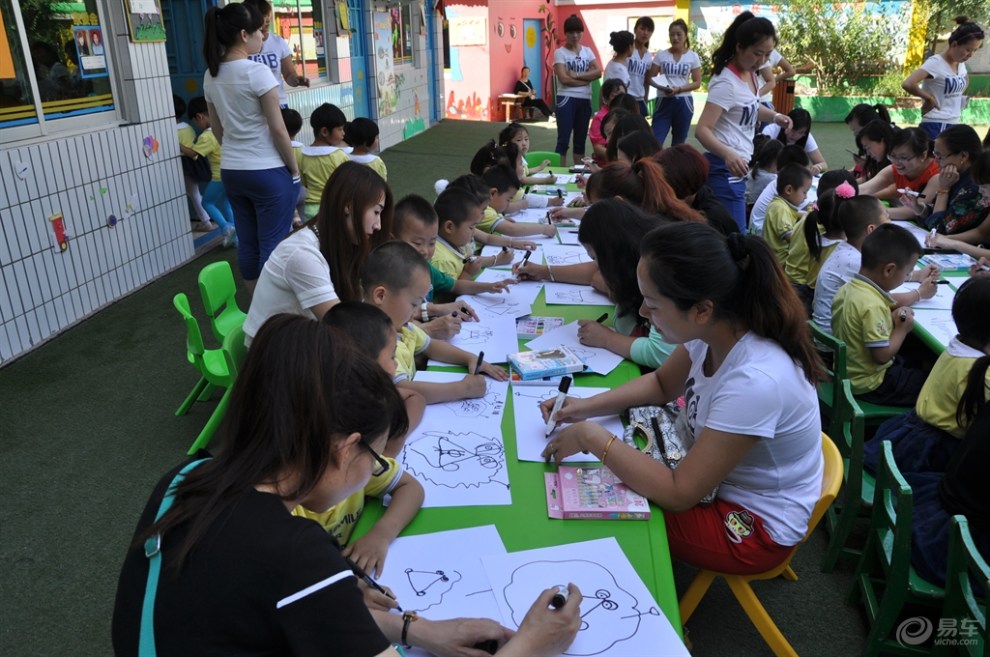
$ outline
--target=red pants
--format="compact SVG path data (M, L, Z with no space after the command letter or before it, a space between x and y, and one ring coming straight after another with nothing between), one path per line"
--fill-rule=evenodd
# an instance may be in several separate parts
M741 575L762 573L782 563L793 552L794 546L782 546L774 542L764 528L762 520L735 504L717 499L712 504L696 506L686 511L678 513L664 511L670 553L673 558L697 567L722 573Z

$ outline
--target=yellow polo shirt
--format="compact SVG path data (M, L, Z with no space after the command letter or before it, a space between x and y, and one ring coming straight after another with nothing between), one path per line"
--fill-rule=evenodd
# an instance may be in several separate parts
M221 146L213 133L212 128L208 128L200 134L192 148L201 156L206 157L210 165L213 183L221 181Z
M792 237L783 264L785 273L792 282L799 285L803 284L815 288L819 271L840 240L834 240L827 238L821 237L822 250L818 259L812 258L807 241L803 233L806 217L801 219L794 225Z
M416 373L415 356L426 350L430 343L430 337L419 327L410 323L405 326L399 331L395 354L395 358L397 367L396 382L404 380L413 380Z
M956 412L959 400L967 385L969 374L976 360L985 354L964 344L955 336L939 357L920 392L915 408L917 415L928 424L945 431L959 439L963 438L968 427L959 426L956 417ZM990 370L985 381L985 397L990 399Z
M495 233L498 225L504 220L504 216L501 215L495 210L491 206L487 206L484 211L482 220L477 226L478 229L489 234Z
M322 194L327 181L335 169L348 160L346 153L341 149L329 146L309 146L301 148L301 155L298 162L302 185L306 188L305 207L306 220L310 219L318 213Z
M194 128L185 122L180 122L176 124L178 141L181 145L189 148L193 148L196 138L196 133Z
M767 209L764 222L762 235L764 239L771 247L778 261L783 264L786 258L790 243L790 237L793 233L800 214L799 210L779 196L772 200Z
M434 254L431 259L431 263L436 269L449 276L455 279L459 278L464 268L464 256L461 251L441 238L438 238Z
M877 365L870 352L870 347L884 347L889 345L892 328L891 311L896 305L888 293L877 287L873 281L858 273L851 281L840 288L832 302L832 334L847 344L847 373L851 381L854 394L862 394L875 390L882 383L885 371L893 361Z

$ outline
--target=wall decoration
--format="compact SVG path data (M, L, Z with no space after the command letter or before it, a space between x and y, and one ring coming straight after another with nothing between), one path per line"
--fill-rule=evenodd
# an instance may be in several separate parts
M131 42L166 42L166 33L158 0L125 0L125 11L128 21Z
M63 214L60 211L53 214L48 217L52 231L52 244L54 249L59 252L65 252L68 248L68 242L71 236L66 231Z

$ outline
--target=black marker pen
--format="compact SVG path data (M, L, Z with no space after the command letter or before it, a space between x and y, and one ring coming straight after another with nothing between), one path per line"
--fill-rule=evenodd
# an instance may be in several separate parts
M565 605L569 598L569 590L567 586L563 585L556 585L555 589L556 589L550 603L554 609L559 609Z

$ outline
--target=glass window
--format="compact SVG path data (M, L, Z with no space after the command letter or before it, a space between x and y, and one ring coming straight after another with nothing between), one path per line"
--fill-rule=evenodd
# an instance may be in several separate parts
M3 39L0 43L0 129L38 122L39 109L47 121L114 110L114 104L110 83L108 58L103 26L99 18L96 0L80 2L21 2L16 9L10 0L0 0L0 13L3 23ZM18 10L23 24L23 37L15 30Z
M326 27L324 23L322 4L321 0L273 0L272 4L273 8L273 23L271 30L286 40L292 53L292 60L298 75L314 80L321 79L329 80L327 65Z
M405 4L390 8L390 13L392 29L393 61L395 65L413 63L413 41L414 37L413 26L413 4Z

